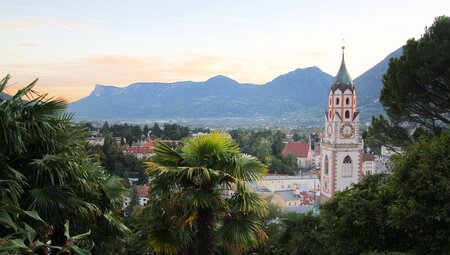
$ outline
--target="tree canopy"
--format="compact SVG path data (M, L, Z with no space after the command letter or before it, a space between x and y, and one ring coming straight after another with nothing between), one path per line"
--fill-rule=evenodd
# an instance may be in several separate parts
M391 59L386 73L383 77L383 86L380 97L380 101L383 105L389 120L385 120L381 116L373 119L372 124L365 136L369 146L391 145L398 146L408 146L416 138L423 134L429 133L437 137L443 129L449 130L450 121L450 17L442 16L436 18L431 26L425 29L424 35L419 39L410 39L403 47L403 56ZM418 130L415 136L411 134Z

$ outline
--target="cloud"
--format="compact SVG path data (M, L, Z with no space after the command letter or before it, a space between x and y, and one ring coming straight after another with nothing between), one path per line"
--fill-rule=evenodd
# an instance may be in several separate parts
M39 45L35 43L19 43L21 44L17 44L17 46L22 47L35 47Z
M10 30L29 29L34 29L39 28L44 26L41 24L32 23L16 22L0 22L0 30Z
M136 67L140 67L144 65L148 62L146 59L137 57L133 57L124 55L97 55L99 56L95 56L82 60L90 64L97 65L112 66L125 68Z
M32 17L27 17L28 19L46 24L56 26L64 29L73 31L89 33L94 34L98 33L98 31L92 28L68 22L55 18L44 17L40 17L30 16Z

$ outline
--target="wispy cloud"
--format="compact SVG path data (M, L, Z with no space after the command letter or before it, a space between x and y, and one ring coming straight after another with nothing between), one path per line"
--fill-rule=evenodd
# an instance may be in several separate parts
M100 65L114 67L126 68L130 68L141 67L147 64L147 62L151 62L152 58L147 60L145 58L135 57L124 55L97 55L99 56L95 56L87 58L82 61L94 65Z
M39 45L35 43L19 43L21 44L17 44L17 46L22 47L35 47Z
M32 23L18 22L0 22L0 30L10 30L29 29L34 29L39 28L44 26L41 24Z
M98 34L98 32L96 29L89 27L65 21L64 21L60 19L48 17L41 17L31 16L26 18L28 18L28 19L39 22L44 24L56 26L64 29L74 31L87 33L94 34Z

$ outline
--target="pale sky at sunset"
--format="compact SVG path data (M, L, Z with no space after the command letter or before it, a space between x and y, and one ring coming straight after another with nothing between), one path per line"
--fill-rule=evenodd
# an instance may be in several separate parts
M280 75L299 68L316 66L334 76L339 68L341 48L345 37L347 67L354 79L384 58L388 54L403 45L408 38L419 38L425 27L431 25L435 17L441 15L450 15L450 0L408 1L360 1L246 0L217 1L209 0L114 1L110 0L44 1L0 0L0 77L11 74L12 80L8 89L10 93L39 77L38 89L73 101L89 95L95 84L124 86L139 81L158 81L167 82L187 80L202 81L219 74L225 75L242 83L265 83Z

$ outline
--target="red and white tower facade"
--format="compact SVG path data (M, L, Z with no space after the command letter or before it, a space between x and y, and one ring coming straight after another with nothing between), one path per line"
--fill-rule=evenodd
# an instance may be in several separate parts
M360 138L359 125L359 113L357 110L357 99L356 90L352 80L345 66L344 53L345 46L341 48L343 49L341 66L331 86L328 96L328 106L325 118L325 131L321 143L321 194L322 200L327 200L333 196L336 191L342 190L354 183L358 182L362 176L362 159L363 145Z

